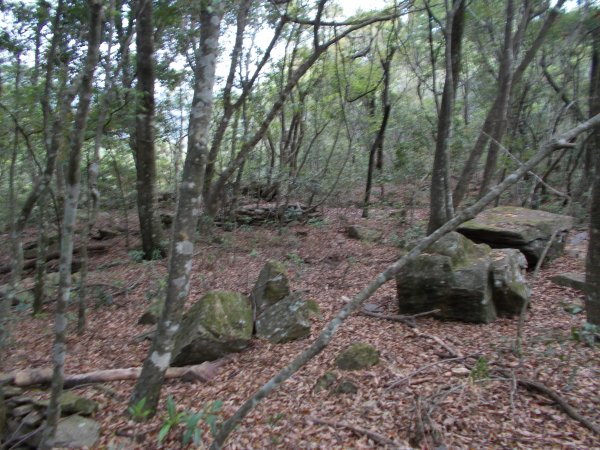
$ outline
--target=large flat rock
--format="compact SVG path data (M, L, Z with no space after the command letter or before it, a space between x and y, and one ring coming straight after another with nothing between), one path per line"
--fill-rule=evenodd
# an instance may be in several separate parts
M561 254L564 248L567 232L573 227L574 221L573 217L551 213L543 211L511 206L501 206L484 211L475 218L461 225L457 231L475 242L487 244L493 248L514 248L520 250L526 257L530 268L534 268L553 235L552 244L546 256L547 260L553 259Z

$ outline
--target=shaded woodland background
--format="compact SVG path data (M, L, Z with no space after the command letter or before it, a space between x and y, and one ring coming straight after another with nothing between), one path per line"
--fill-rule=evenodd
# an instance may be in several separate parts
M50 448L60 409L57 405L65 369L139 366L146 354L169 355L173 334L169 324L178 324L188 300L211 287L248 290L249 267L258 272L257 257L284 259L297 275L297 288L317 297L326 319L371 280L358 273L375 275L397 260L400 248L410 250L466 211L504 182L513 184L490 200L576 216L580 230L590 230L586 261L574 257L557 263L587 272L589 290L585 300L588 327L600 323L600 138L597 115L600 111L600 21L595 1L551 2L542 0L390 2L387 8L343 18L340 7L331 1L183 1L61 1L0 2L3 20L0 38L0 187L4 286L0 306L0 333L5 371L41 365L55 367L43 448ZM84 343L115 314L115 324L126 330L136 320L145 292L165 300L154 344L136 343L130 357L106 360L116 342L101 344L99 360L84 355ZM546 311L560 311L561 294L545 296L544 281L534 281L534 291L549 302L532 306L541 317L531 321L532 337L548 326L562 330L555 344L579 362L586 374L578 396L592 400L584 411L597 419L596 348L584 348L576 357L567 330L586 326L580 315L556 324ZM142 376L129 401L130 408L145 398L152 416L157 410L166 367L147 357ZM347 244L335 231L360 220L385 232L386 239L375 244ZM582 430L581 441L562 433L555 442L523 441L525 446L554 445L593 446L598 435ZM115 432L117 404L123 410L133 386L126 385L109 402L102 419ZM515 357L519 370L545 372L534 344L527 362ZM243 398L225 405L223 419L266 378L253 371ZM409 418L399 413L403 425L384 427L388 435L408 442ZM548 148L544 161L518 179L508 176ZM264 367L305 347L294 342L287 352L270 348ZM431 417L419 439L438 439L439 424L454 425ZM440 325L428 319L424 325L452 338L463 324ZM543 380L560 389L565 386L554 377L566 370L558 361L543 361L555 370ZM473 429L464 440L453 435L445 440L459 446L483 445ZM250 365L260 373L254 349L238 358L236 366ZM259 224L247 213L249 205L263 205L267 219ZM29 361L18 359L20 346L45 351ZM323 293L329 284L318 273L336 278L336 299ZM218 379L200 395L219 399ZM154 439L157 418L138 428ZM49 289L53 269L59 268L58 290ZM508 320L487 334L500 340ZM293 445L311 438L302 436L271 445ZM55 320L55 335L43 337L42 329ZM374 415L379 423L389 406L377 405ZM270 445L254 437L235 445ZM297 426L298 417L285 423L286 435ZM282 407L292 409L290 398L279 394ZM513 414L518 414L513 393L507 401ZM365 390L381 399L378 383ZM110 262L122 261L125 266L111 273ZM315 261L335 268L310 270ZM480 395L462 385L461 396ZM539 433L538 427L525 417L522 423ZM126 293L127 305L111 302ZM500 431L494 445L507 445ZM226 377L234 377L239 369L228 367ZM310 376L299 389L309 392ZM485 341L487 351L501 344ZM82 363L69 362L72 351ZM374 381L391 376L376 372ZM384 296L376 299L388 309Z

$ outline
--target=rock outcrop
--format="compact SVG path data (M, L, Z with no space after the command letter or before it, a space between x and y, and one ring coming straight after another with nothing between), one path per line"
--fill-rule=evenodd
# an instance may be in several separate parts
M456 230L476 243L484 243L494 248L512 248L520 250L526 257L530 268L534 268L551 238L552 243L545 259L550 260L560 255L564 249L567 232L573 227L573 217L537 210L508 206L502 206L486 210L479 214L476 218L466 222Z
M290 294L289 281L285 267L281 262L275 261L268 261L262 269L251 293L250 298L256 310L256 316L260 315L263 311L286 297Z
M516 250L495 251L485 244L476 244L458 233L452 232L441 238L411 262L404 266L397 277L397 289L400 314L415 314L427 311L438 310L437 318L479 323L490 323L499 315L517 315L529 297L529 290L522 272L525 261L523 256Z
M265 339L277 344L292 341L310 335L311 325L309 318L310 311L308 303L297 293L293 293L266 309L256 320L256 333L258 337Z
M217 359L231 353L238 352L247 347L252 337L253 323L253 316L252 305L249 299L240 293L229 291L212 291L203 296L200 300L185 313L179 330L176 337L171 365L176 366L182 366L196 364Z

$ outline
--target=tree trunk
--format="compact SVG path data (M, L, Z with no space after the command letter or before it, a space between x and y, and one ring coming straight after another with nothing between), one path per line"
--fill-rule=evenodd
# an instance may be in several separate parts
M465 5L463 0L454 0L451 9L448 9L445 30L446 46L445 78L438 120L436 139L436 147L432 172L430 196L430 213L427 233L431 233L448 221L454 216L450 178L449 146L451 135L457 87L460 73L462 41L464 26Z
M455 208L463 201L468 191L471 180L477 169L478 163L490 139L498 141L496 133L500 131L499 120L502 116L503 105L510 102L510 97L515 85L519 83L525 71L535 56L559 14L560 9L566 0L558 0L557 4L551 9L531 46L527 51L516 68L510 74L511 79L508 92L502 89L503 80L507 81L507 73L502 73L503 68L501 63L498 79L499 88L493 104L489 110L481 130L464 166L454 191L453 201ZM521 27L514 41L510 51L514 56L515 42L519 47L525 30ZM524 16L521 23L525 26L532 22ZM492 158L490 162L490 169L493 163L495 168L495 163ZM500 56L504 60L505 54ZM507 20L507 29L509 24ZM505 34L505 42L507 37Z
M156 211L156 158L154 140L154 121L155 113L154 84L155 80L154 61L153 5L151 0L140 0L138 6L136 37L137 88L138 95L135 120L135 141L134 150L136 166L138 212L144 259L150 260L159 258L164 254L161 245L161 230Z
M71 268L73 248L73 241L80 187L81 170L80 166L81 154L93 90L92 82L94 73L99 57L99 49L101 38L103 4L101 0L89 0L90 14L88 47L79 90L79 102L76 111L70 143L69 163L66 181L67 185L67 196L64 206L63 222L61 235L59 289L55 314L55 339L53 351L53 361L54 365L50 400L46 416L46 423L40 447L43 450L48 450L52 448L57 425L60 414L60 406L59 399L63 391L64 363L66 355L66 334L67 324L66 311L69 300L71 287Z
M592 154L594 160L590 220L590 237L588 245L586 268L586 281L588 288L586 295L586 313L588 322L600 326L600 126L597 126L590 137L588 144L588 149ZM600 28L596 27L593 33L593 44L592 61L590 74L589 115L593 116L600 113ZM598 18L598 12L595 17Z
M183 311L184 304L188 295L195 235L200 213L203 178L207 154L213 99L212 92L214 83L220 26L223 13L223 2L216 0L211 0L202 4L200 17L201 39L199 55L195 67L195 80L193 100L189 120L188 149L183 171L179 198L173 228L173 235L171 243L168 280L166 298L153 342L130 401L130 406L136 406L145 398L145 406L151 415L156 412L163 381L171 360L175 334L178 330Z

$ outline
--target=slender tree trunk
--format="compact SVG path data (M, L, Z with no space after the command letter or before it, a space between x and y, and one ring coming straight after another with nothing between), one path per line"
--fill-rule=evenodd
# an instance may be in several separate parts
M451 136L455 102L461 63L462 40L464 25L465 6L463 0L454 0L451 8L448 9L445 30L445 77L437 128L436 141L436 147L433 166L430 194L430 213L427 233L431 233L448 221L454 216L452 193L450 182L450 168L449 147Z
M508 73L502 72L503 68L501 63L498 79L499 87L494 101L488 112L481 130L464 166L454 191L453 201L455 208L463 201L468 191L470 182L477 169L478 163L491 137L498 141L496 133L500 131L498 118L503 118L503 105L510 102L510 97L515 85L519 83L526 70L544 41L549 31L559 15L559 11L566 0L559 0L547 15L535 39L523 57L518 65L510 75L510 85L508 91L502 89L502 83L507 81ZM520 46L524 30L521 26L515 40L510 37L513 42L510 52L514 55L514 48ZM523 17L522 24L529 24L527 17ZM493 162L493 157L490 161L490 169ZM506 60L502 54L502 60ZM507 19L507 29L509 24ZM505 43L507 36L505 34Z
M588 322L600 326L600 126L597 126L590 137L587 149L593 156L594 166L592 171L593 175L590 220L590 237L588 245L586 268L586 281L588 285L586 296L586 313ZM589 102L589 113L592 117L600 112L600 28L596 27L593 33L593 47L590 77ZM595 13L598 20L599 13Z
M43 192L39 199L38 206L38 233L37 246L35 282L33 294L34 298L32 308L32 314L36 315L42 312L43 302L46 291L46 260L48 244L47 233L47 207L46 203L48 194Z
M382 158L385 134L391 111L391 103L389 98L390 70L391 63L396 49L392 47L387 50L386 58L381 61L383 72L383 85L382 98L383 114L379 129L370 150L366 184L362 215L363 218L368 218L369 214L369 206L373 182L374 169L382 170ZM371 110L374 111L375 106L373 105ZM391 45L388 42L388 47Z
M71 287L71 270L73 251L73 243L80 187L81 167L80 169L81 154L92 95L92 84L94 72L99 58L99 49L101 38L103 4L101 0L89 0L90 15L88 47L79 90L79 102L76 111L70 143L69 163L66 181L67 185L67 196L65 200L60 249L59 276L59 292L56 304L55 317L55 339L53 351L53 361L54 365L50 399L46 416L46 422L44 432L40 446L42 450L52 449L57 425L60 416L60 406L59 399L63 391L64 365L66 354L66 338L67 324L66 311L69 300Z
M138 405L143 399L146 410L155 414L165 373L171 361L175 334L178 330L185 302L188 294L196 229L201 211L201 196L203 184L203 177L208 150L209 132L212 110L213 89L220 27L224 5L220 0L209 0L201 6L200 22L201 32L200 52L196 63L194 93L190 114L188 140L188 149L183 171L171 243L166 299L149 354L144 362L141 374L130 400L130 406Z
M138 212L144 259L154 259L161 256L164 252L161 246L161 230L156 211L156 158L154 140L154 123L155 111L154 88L155 77L154 64L154 39L153 16L153 4L151 0L139 0L138 7L136 35L137 88L138 94L135 125L135 143L134 148L136 167Z

